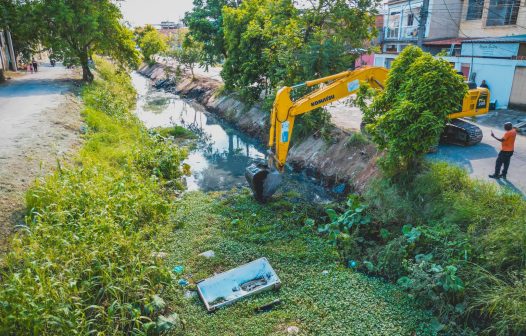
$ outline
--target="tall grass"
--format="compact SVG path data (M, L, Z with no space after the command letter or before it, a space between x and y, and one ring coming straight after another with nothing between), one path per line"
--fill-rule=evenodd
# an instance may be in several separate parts
M152 252L157 251L162 232L170 227L173 209L170 198L172 188L181 188L180 179L184 172L180 168L185 152L151 136L130 111L135 101L135 93L128 74L117 72L110 62L97 59L98 79L84 88L82 95L85 104L84 117L88 127L85 142L74 164L64 167L59 166L54 174L36 182L27 193L27 206L26 227L14 236L10 253L4 257L0 274L0 335L145 334L160 314L166 313L163 308L153 304L157 297L170 289L171 279L170 270Z
M466 333L465 326L469 326L474 332L501 335L523 335L526 330L526 298L524 294L526 278L526 202L521 195L486 182L471 179L463 169L443 163L432 163L414 178L394 182L386 178L376 180L365 195L365 200L374 219L374 223L362 231L358 246L351 256L362 261L364 271L384 276L400 284L424 302L442 318L444 334L458 334Z

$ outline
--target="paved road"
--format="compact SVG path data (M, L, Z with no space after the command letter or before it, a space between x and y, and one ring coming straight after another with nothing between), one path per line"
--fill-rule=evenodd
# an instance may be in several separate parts
M56 160L69 156L72 149L78 143L80 122L79 105L74 96L69 93L72 87L72 78L78 78L74 71L58 66L54 68L43 64L36 74L27 74L0 85L0 252L4 246L4 239L14 224L21 219L20 215L23 210L23 195L34 179L56 165Z
M516 140L514 156L512 158L507 181L490 179L488 175L493 173L496 158L500 149L500 143L490 136L492 129L497 136L502 136L504 122L508 121L515 123L521 120L526 120L526 112L515 111L511 110L492 111L491 112L472 121L478 125L482 130L484 135L482 142L474 146L468 147L463 147L451 145L440 145L437 152L428 156L432 159L443 160L462 167L466 169L471 176L509 187L516 191L526 195L526 136L518 135ZM361 119L361 111L357 108L349 105L346 101L332 104L328 107L333 123L339 127L350 130L359 130Z

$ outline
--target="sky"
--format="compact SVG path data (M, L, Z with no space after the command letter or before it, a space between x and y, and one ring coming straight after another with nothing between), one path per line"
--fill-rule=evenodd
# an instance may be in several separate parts
M130 23L133 27L138 26L142 26L146 24L158 24L162 21L178 21L184 17L184 13L192 9L192 0L125 0L120 2L120 5L124 19Z

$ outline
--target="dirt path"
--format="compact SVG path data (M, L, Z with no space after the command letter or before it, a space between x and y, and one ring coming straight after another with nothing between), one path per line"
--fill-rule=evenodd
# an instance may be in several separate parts
M35 74L29 74L0 85L0 251L6 250L6 238L12 230L13 226L23 220L24 202L24 193L36 177L43 175L56 165L57 159L65 157L79 144L80 127L81 123L79 101L72 92L74 80L79 78L75 71L66 69L60 66L53 68L42 64L39 72Z

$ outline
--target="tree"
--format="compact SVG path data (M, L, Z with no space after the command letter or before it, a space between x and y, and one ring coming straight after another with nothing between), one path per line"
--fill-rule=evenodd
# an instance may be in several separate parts
M139 40L139 46L142 52L146 62L151 63L152 61L152 56L159 53L164 52L168 50L167 37L166 37L160 33L155 29L146 31L144 34Z
M29 60L34 52L36 52L39 48L40 35L41 27L36 3L32 1L16 0L3 0L0 6L0 30L11 31L13 45L15 56L22 55L25 59Z
M376 0L362 0L355 3L347 0L321 0L301 9L297 8L292 0L244 0L239 7L225 7L223 11L224 39L227 56L222 73L226 88L240 92L242 97L249 100L258 99L263 91L269 94L278 87L332 74L347 69L357 56L352 52L357 48L363 47L364 42L375 34L374 19Z
M457 111L467 91L463 78L455 72L448 62L442 59L437 59L415 46L407 47L395 60L389 74L384 91L377 93L374 97L371 105L367 106L364 102L365 96L371 92L365 88L361 88L360 95L360 106L364 114L364 121L367 125L366 128L379 148L388 151L383 161L383 166L387 173L393 175L416 168L430 148L436 145L450 114Z
M174 49L169 52L168 55L175 58L177 62L191 72L192 78L193 79L195 78L194 69L196 65L202 61L203 51L203 44L190 40L186 40L181 49Z
M196 42L203 43L203 62L207 65L212 65L227 57L227 52L224 41L223 24L223 9L225 6L230 7L237 7L242 0L193 0L194 9L185 14L184 22L189 29L189 36Z
M139 56L136 50L132 32L121 23L122 15L116 4L110 0L41 0L33 2L38 4L39 23L43 27L41 34L44 45L52 49L54 54L61 56L70 64L81 64L83 72L83 80L92 82L93 76L89 67L89 61L93 53L99 53L109 56L121 66L138 66Z

